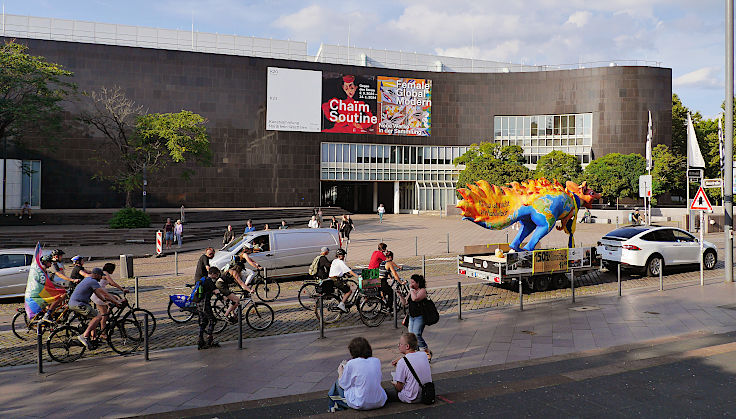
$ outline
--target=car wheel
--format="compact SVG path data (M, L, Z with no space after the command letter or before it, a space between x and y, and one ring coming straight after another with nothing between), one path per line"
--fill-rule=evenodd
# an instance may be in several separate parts
M664 262L661 256L657 255L653 255L647 260L647 264L645 268L646 275L652 277L659 276L662 271L664 267Z
M714 269L717 261L717 257L715 251L708 249L710 250L706 250L703 256L703 265L705 269L710 270Z
M603 268L610 272L616 271L616 269L617 263L609 261L604 260L602 263Z

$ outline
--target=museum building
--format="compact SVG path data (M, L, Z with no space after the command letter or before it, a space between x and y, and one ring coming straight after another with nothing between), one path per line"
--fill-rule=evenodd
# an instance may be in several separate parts
M153 207L259 207L337 205L354 212L371 212L382 202L389 212L439 211L456 204L455 187L460 168L451 163L472 144L485 141L522 146L528 167L534 168L539 157L557 149L576 156L582 165L611 152L644 154L649 110L654 124L654 144L671 144L671 70L652 62L614 62L551 66L535 66L323 44L316 55L308 55L306 42L289 41L68 20L6 15L2 25L2 39L27 44L31 55L42 56L74 73L73 81L82 93L119 86L127 96L150 112L177 112L184 109L206 116L213 157L211 166L170 167L148 177L148 204ZM57 147L50 149L42 138L26 138L23 148L10 147L8 154L6 204L12 209L29 200L34 208L90 208L119 207L125 202L122 193L111 191L110 184L93 178L100 169L99 159L111 157L101 136L78 122L75 115L84 107L84 98L66 102L67 126ZM185 168L194 172L191 177L181 176Z

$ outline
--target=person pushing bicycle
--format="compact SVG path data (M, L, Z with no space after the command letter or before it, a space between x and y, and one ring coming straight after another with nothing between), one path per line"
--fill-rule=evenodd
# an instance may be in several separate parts
M219 343L214 341L213 332L216 321L210 301L213 293L218 292L216 288L215 282L220 276L220 270L215 267L210 267L207 276L202 277L199 281L196 289L192 294L192 298L196 305L199 317L199 329L198 350L206 349L214 347L220 347ZM205 332L209 337L205 343L204 336Z
M356 278L359 276L353 271L352 271L344 261L347 253L344 249L339 248L336 252L336 258L332 261L329 273L329 277L333 282L335 287L343 293L342 300L337 307L346 314L348 311L345 305L353 292L348 283L344 280L344 276L348 274Z

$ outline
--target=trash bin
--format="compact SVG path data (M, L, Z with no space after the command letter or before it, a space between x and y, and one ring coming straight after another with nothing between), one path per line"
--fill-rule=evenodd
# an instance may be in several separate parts
M134 278L134 272L133 255L120 255L120 279Z

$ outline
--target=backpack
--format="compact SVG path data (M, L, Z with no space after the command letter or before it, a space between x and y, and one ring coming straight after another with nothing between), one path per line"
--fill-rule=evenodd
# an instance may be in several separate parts
M196 281L191 294L190 293L190 298L192 302L196 303L201 301L204 295L204 291L202 287L202 285L207 278L208 277L203 277Z
M431 299L427 298L422 302L422 312L424 319L425 325L430 326L436 324L439 320L439 314L437 309L434 303Z
M405 357L403 357L404 361L417 382L421 389L421 402L428 405L434 404L436 396L435 393L435 387L433 382L422 384L408 359Z
M322 255L317 255L319 256L315 257L309 268L308 274L312 276L316 276L318 272L319 265L320 259Z

